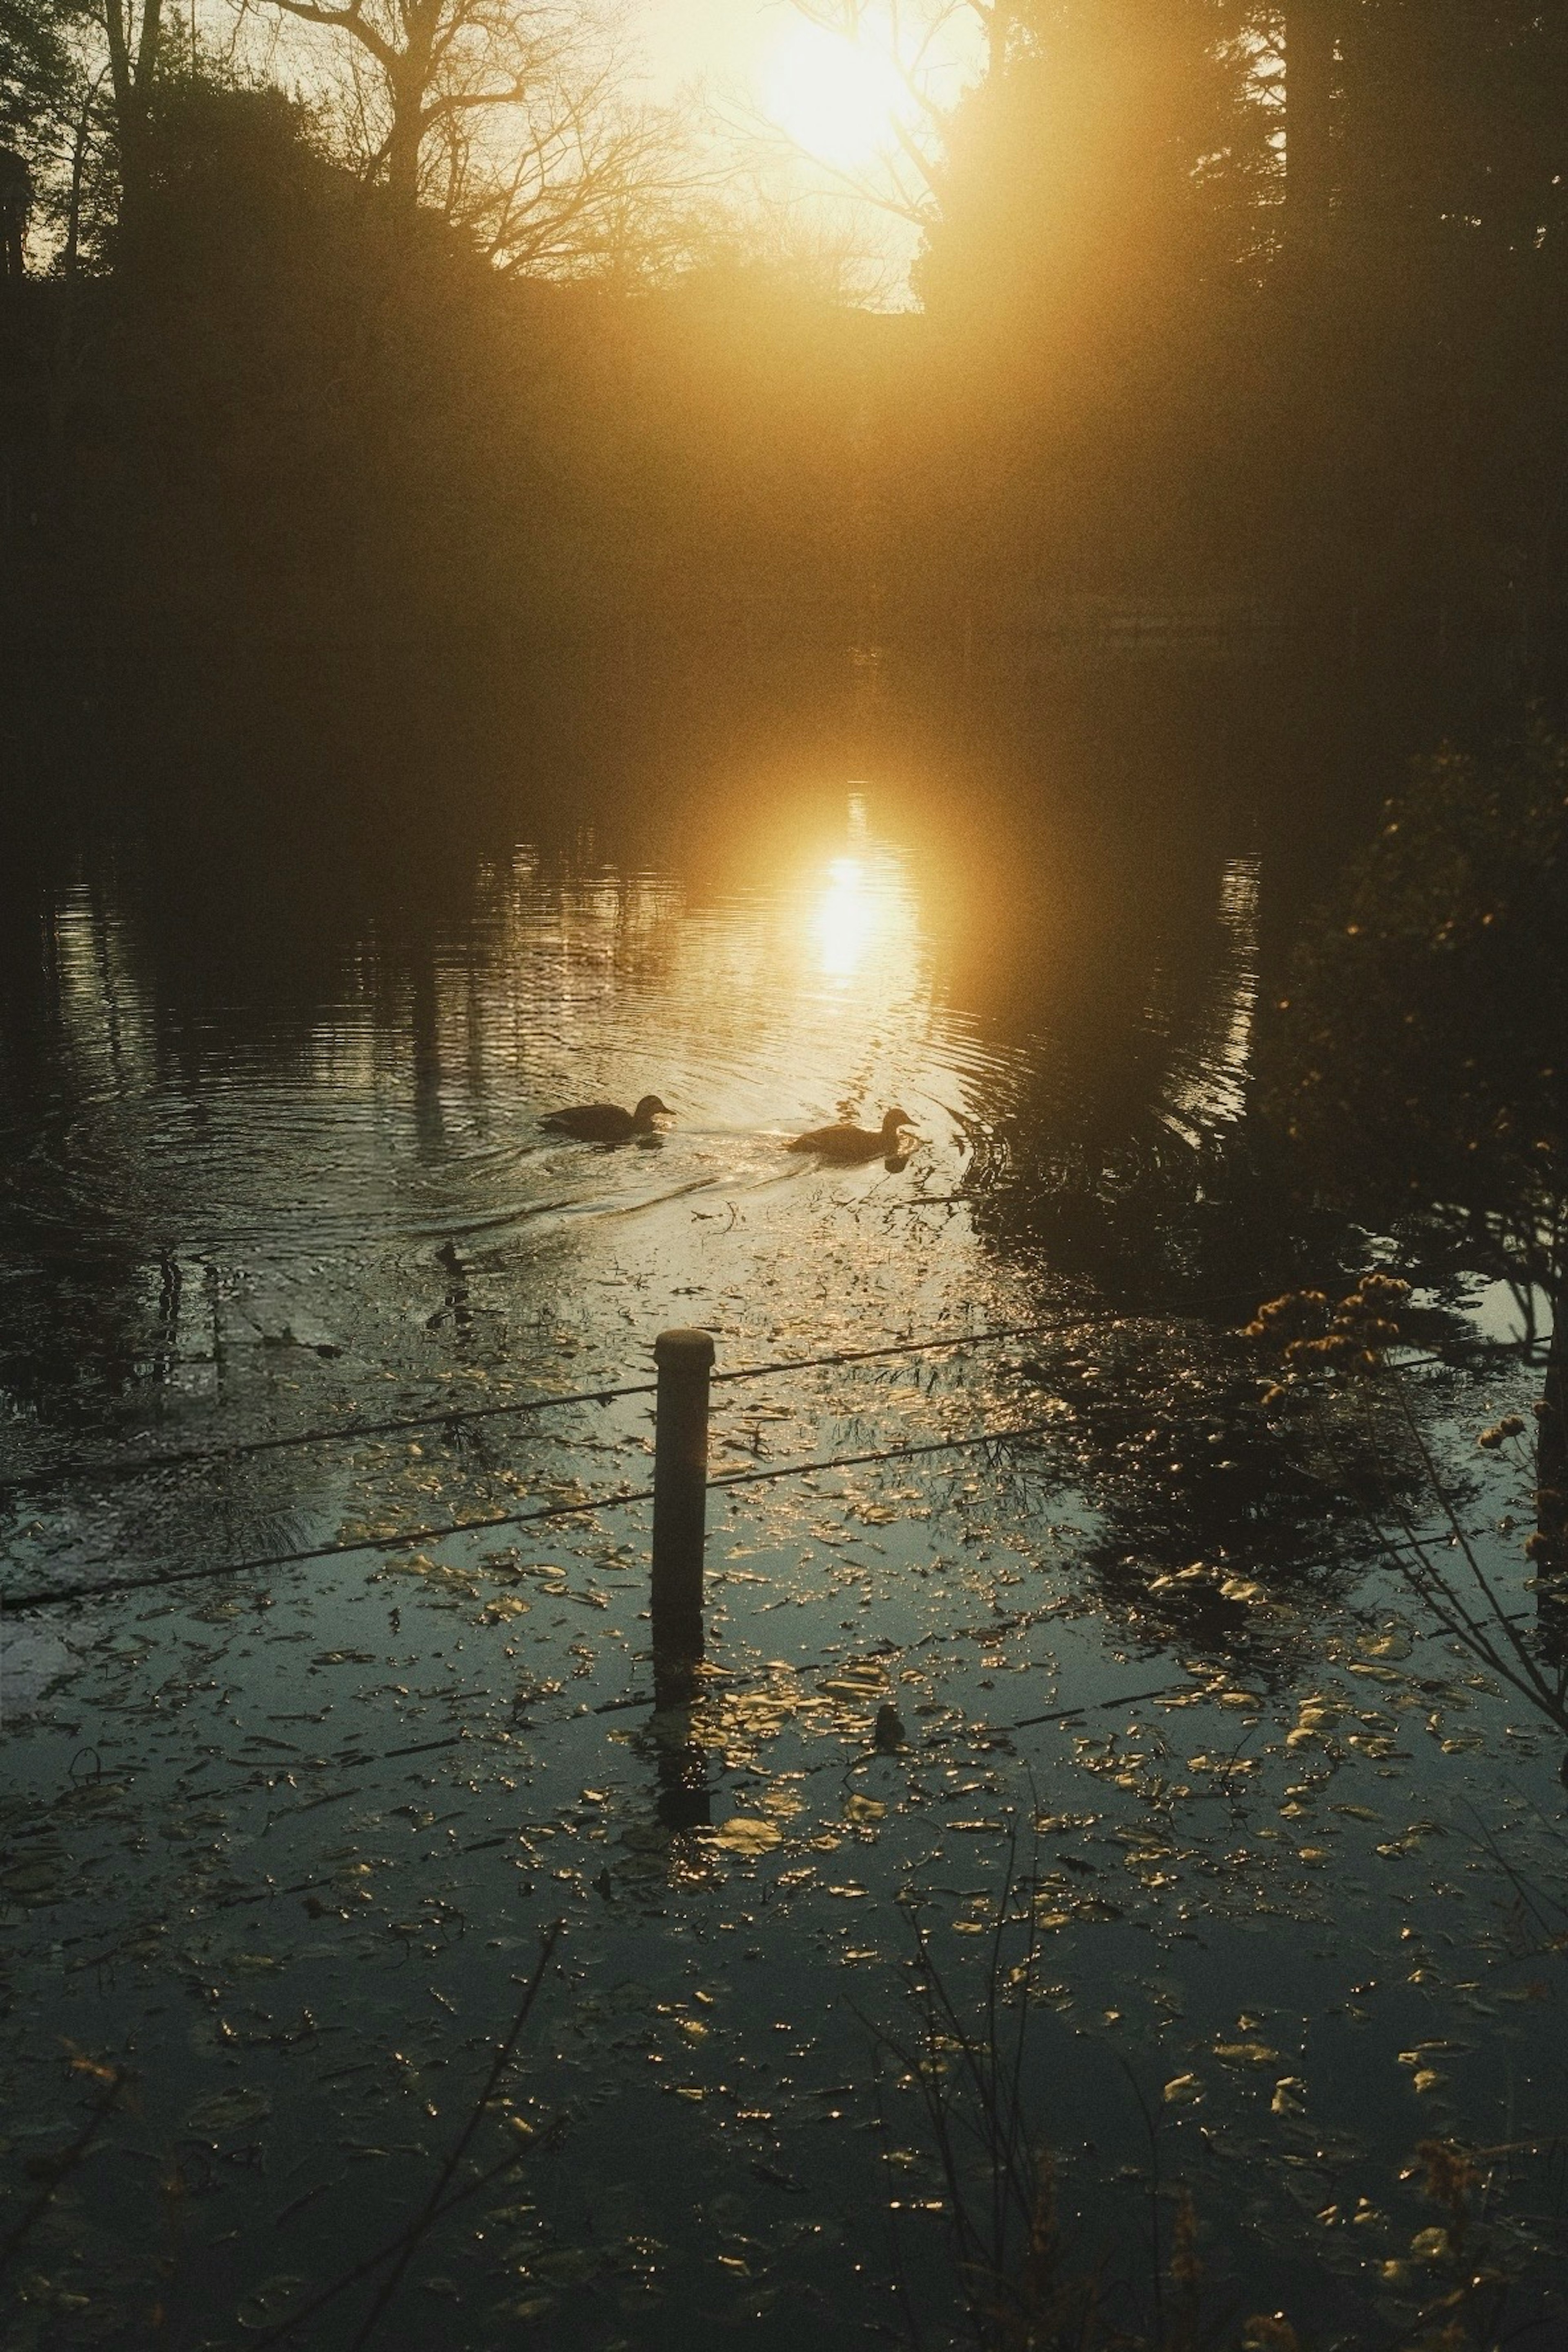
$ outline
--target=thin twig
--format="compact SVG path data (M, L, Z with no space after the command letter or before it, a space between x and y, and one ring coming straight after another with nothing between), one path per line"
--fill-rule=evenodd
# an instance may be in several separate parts
M557 1921L546 1930L539 1958L510 2032L499 2048L483 2089L464 2128L444 2163L423 2210L409 2232L403 2251L381 2286L351 2347L351 2352L362 2352L399 2286L416 2249L437 2217L445 2191L480 2125L510 2064L558 1943L564 1931L564 1921Z
M78 2137L51 2164L47 2179L0 2244L0 2275L5 2273L28 2236L47 2211L64 2180L81 2166L118 2102L127 2079L122 2070L112 2069L107 2084Z
M364 2258L268 2332L255 2339L249 2352L267 2352L342 2294L363 2282L404 2248L408 2239L424 2227L423 2219L406 2224L372 2254ZM547 2143L543 2135L525 2147L520 2147L444 2199L431 2219L437 2221L479 2195L515 2169Z

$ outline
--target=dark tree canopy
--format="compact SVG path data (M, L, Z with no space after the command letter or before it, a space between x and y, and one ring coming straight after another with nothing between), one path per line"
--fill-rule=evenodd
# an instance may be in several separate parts
M1268 142L1272 119L1256 100L1253 58L1243 38L1247 12L1232 0L1103 0L1070 8L1036 0L1019 10L999 63L957 110L938 188L942 215L931 233L917 280L931 307L979 326L989 320L1024 336L1043 355L1111 320L1146 333L1173 309L1212 297L1258 245L1260 200L1278 171Z
M66 0L0 0L0 142L27 147L43 135L66 101L73 81L73 68L67 36L72 17L81 13Z

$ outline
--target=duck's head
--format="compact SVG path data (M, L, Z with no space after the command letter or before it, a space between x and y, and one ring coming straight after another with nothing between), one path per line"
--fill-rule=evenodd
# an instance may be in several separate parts
M910 1116L901 1108L894 1108L886 1113L882 1125L883 1135L890 1141L901 1130L911 1127Z
M641 1098L637 1105L634 1116L635 1124L640 1128L650 1128L655 1118L658 1117L672 1117L673 1113L669 1109L657 1095L648 1095Z

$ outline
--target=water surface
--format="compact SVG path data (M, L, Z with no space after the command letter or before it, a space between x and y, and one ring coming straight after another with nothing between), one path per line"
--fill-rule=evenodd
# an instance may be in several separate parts
M1148 2171L1194 2189L1215 2275L1342 2340L1418 2290L1407 2247L1428 2214L1400 2168L1424 2132L1513 2147L1529 2184L1510 2258L1530 2270L1563 2085L1561 1984L1489 1838L1526 1879L1561 1867L1552 1744L1426 1626L1354 1518L1296 1493L1246 1432L1218 1337L1253 1304L1217 1172L1244 1135L1271 866L1247 793L1226 786L1174 825L1154 755L1134 791L921 797L900 772L814 765L580 825L526 798L479 840L386 861L256 844L239 864L163 833L57 844L15 879L0 1136L0 1321L11 1594L140 1584L5 1623L7 2168L68 2140L86 2094L62 2051L134 2065L138 2099L40 2229L12 2329L17 2344L102 2341L251 2342L416 2210L468 2113L548 1921L569 1927L506 2095L550 2147L420 2252L382 2340L619 2346L797 2338L804 2306L830 2343L899 2326L898 2279L916 2284L933 2344L955 2340L934 2153L910 2073L866 2021L908 2035L899 1975L917 1898L961 2004L983 1991L1000 1905L1006 1966L1037 1936L1026 2084L1087 2262L1109 2250L1136 2316ZM541 1523L521 1514L647 1486L648 1398L474 1420L488 1406L643 1382L659 1328L710 1326L723 1370L1005 1329L1015 1339L781 1373L718 1391L713 1469L754 1474L853 1453L889 1460L733 1486L713 1503L710 1675L690 1710L651 1713L642 1503ZM783 1149L797 1129L897 1104L919 1139L902 1162L829 1170ZM676 1116L655 1140L601 1150L541 1130L550 1108L655 1090ZM1475 1415L1529 1394L1526 1365L1431 1370L1421 1410L1458 1458ZM417 1429L247 1453L255 1440L393 1420ZM1527 1473L1502 1461L1474 1510L1496 1529ZM363 1538L384 1545L294 1568L221 1568ZM397 1532L502 1514L517 1524L391 1547ZM304 2340L351 2344L363 2305L345 2296ZM1250 1600L1180 1581L1207 1549ZM871 1738L887 1704L906 1735L894 1753Z

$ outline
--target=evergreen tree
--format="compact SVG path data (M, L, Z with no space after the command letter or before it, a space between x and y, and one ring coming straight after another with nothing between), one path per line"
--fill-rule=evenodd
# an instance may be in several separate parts
M75 79L68 34L73 16L79 13L64 0L0 0L0 141L34 152L48 142L52 126L66 105Z

